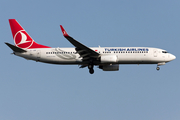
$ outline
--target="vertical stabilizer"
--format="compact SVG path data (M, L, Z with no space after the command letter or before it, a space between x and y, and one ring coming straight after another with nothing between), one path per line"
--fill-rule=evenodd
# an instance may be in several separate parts
M20 48L32 49L39 48L50 48L50 47L42 45L39 44L34 41L29 35L22 27L15 19L9 19L9 23L11 28L12 34L14 41L15 45Z

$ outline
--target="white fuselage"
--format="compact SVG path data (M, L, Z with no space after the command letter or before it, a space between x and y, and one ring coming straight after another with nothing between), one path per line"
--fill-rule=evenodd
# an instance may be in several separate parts
M113 62L104 62L98 61L100 62L96 64L157 64L161 65L165 64L165 63L175 59L176 58L175 56L171 54L166 52L165 50L157 48L141 47L99 47L95 48L90 48L100 54L100 58L102 56L109 56L113 55L117 57L117 59ZM23 57L30 60L33 60L46 63L57 64L86 64L83 60L82 62L82 57L76 52L75 48L40 48L38 49L27 49L27 52L21 53L15 53L15 55Z

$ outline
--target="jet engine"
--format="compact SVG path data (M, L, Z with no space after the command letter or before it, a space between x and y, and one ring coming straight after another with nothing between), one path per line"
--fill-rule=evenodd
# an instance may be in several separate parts
M118 71L119 69L119 64L114 64L110 65L101 65L98 67L104 71Z
M103 55L103 57L102 55L100 59L101 63L116 63L117 61L117 56L115 55Z

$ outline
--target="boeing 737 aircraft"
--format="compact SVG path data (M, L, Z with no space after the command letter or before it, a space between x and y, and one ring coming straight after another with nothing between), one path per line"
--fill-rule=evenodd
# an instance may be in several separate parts
M15 45L13 45L9 43L4 43L8 46L13 50L13 54L24 58L30 60L47 63L53 64L68 65L80 65L80 68L88 67L90 74L94 74L94 66L97 66L104 71L118 71L119 69L119 64L157 64L157 68L155 69L160 70L159 66L171 61L175 59L176 57L165 50L157 48L143 47L95 47L91 48L86 46L72 38L72 37L68 35L64 28L60 25L63 35L69 42L75 46L75 48L53 48L36 43L15 19L9 19L9 21L14 41Z

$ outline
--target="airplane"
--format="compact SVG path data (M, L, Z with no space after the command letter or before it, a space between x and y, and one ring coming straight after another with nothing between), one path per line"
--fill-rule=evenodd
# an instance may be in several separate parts
M9 22L13 37L15 45L5 42L5 44L13 50L13 54L17 56L22 57L28 60L33 60L37 62L50 63L48 64L70 65L77 65L81 66L78 68L83 68L87 67L89 69L89 73L92 74L94 73L94 66L97 66L104 71L118 71L119 69L119 64L157 64L156 70L160 70L160 65L164 65L167 63L177 58L174 55L169 53L165 50L157 48L149 47L94 47L88 47L79 42L70 36L69 36L65 30L62 25L60 25L63 35L73 46L74 44L74 48L54 48L36 43L30 36L16 20L17 19L9 19Z

